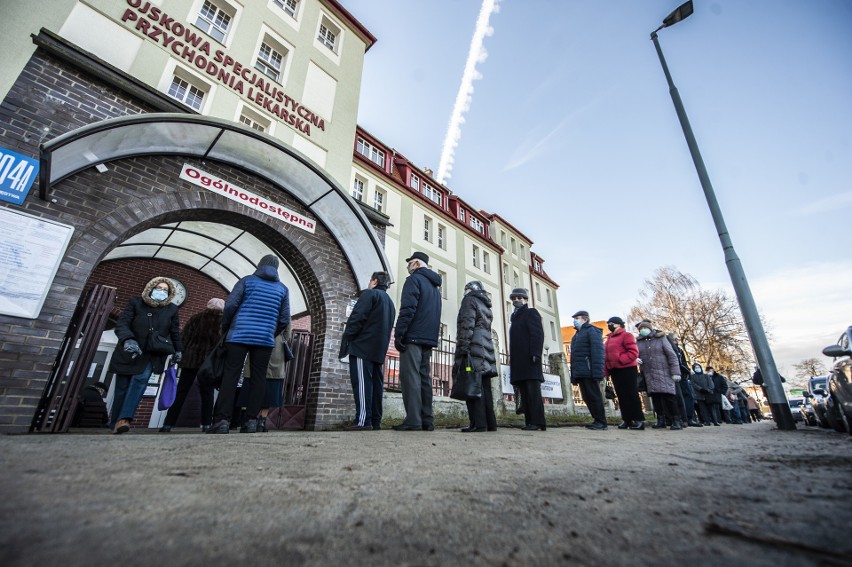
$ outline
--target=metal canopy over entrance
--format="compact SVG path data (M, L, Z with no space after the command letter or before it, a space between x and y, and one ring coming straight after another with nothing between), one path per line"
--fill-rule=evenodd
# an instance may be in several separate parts
M267 135L227 120L185 114L155 113L114 118L82 127L42 144L40 159L40 198L48 200L53 185L81 171L105 162L139 156L164 155L181 156L213 160L241 168L267 180L299 201L328 228L348 259L358 282L366 282L374 271L380 268L393 274L381 244L365 215L345 191L320 168L298 152Z

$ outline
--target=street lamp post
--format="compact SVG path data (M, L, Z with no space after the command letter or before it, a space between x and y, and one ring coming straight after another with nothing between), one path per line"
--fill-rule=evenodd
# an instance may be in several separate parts
M688 0L665 18L662 25L650 34L669 86L670 94L710 210L724 253L725 260L751 343L755 353L764 380L773 418L780 430L796 430L795 422L785 396L778 371L744 271L740 260L735 251L720 208L682 102L677 89L674 84L658 41L657 31L670 26L690 16L693 12L692 0Z

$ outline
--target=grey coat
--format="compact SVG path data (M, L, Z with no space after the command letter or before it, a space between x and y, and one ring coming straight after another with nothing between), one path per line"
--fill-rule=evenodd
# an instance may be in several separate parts
M676 385L671 376L680 375L680 367L678 358L664 332L656 331L647 337L637 337L637 343L639 350L639 356L642 360L641 371L645 378L648 394L658 393L675 395Z
M704 400L711 401L713 390L713 383L712 379L708 374L702 373L695 373L691 375L691 379L696 400Z
M470 354L472 366L480 372L483 378L494 377L498 375L496 364L496 359L492 337L492 324L493 316L491 308L491 302L486 292L480 290L471 292L463 297L457 319L457 340L453 370L453 378L457 377L459 369L466 362L467 354Z

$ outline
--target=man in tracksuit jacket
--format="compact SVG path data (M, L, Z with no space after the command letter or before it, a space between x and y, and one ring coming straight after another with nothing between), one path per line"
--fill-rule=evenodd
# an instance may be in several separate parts
M396 310L387 292L390 282L390 278L387 272L374 272L371 277L368 288L362 291L347 321L343 334L343 341L349 357L350 373L356 409L355 421L345 429L352 431L380 429L382 414L383 384L383 366L387 353Z

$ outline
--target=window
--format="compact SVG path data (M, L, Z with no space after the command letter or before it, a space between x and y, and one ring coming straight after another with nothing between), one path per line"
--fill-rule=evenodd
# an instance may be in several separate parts
M520 282L518 272L513 270L513 283L515 288L519 288L520 286Z
M384 169L385 159L385 153L374 146L359 136L356 145L356 150L363 155Z
M520 245L520 256L522 260L526 260L526 249L525 245L521 244Z
M553 341L557 341L556 333L556 329L555 325L553 321L550 321L549 325L550 325L551 336Z
M541 301L541 290L540 285L537 281L535 284L535 291L536 299L537 301Z
M437 230L437 244L440 249L447 250L446 233L446 226L439 224Z
M503 263L502 269L503 277L504 281L508 281L509 277L508 272L508 265L507 263Z
M441 295L443 299L448 299L447 288L449 287L447 283L447 275L444 271L438 270L438 274L441 279L441 285L440 287L441 291Z
M279 6L285 13L294 19L296 19L298 10L299 0L273 0L275 4Z
M264 74L275 81L280 82L284 55L271 47L268 43L263 42L259 50L255 66L259 70Z
M428 198L437 204L442 206L442 197L441 192L425 183L424 182L422 193Z
M511 250L512 254L517 254L517 241L514 239L516 238L511 238Z
M223 43L227 34L231 19L231 15L227 13L208 0L205 0L196 21L195 25L200 29L221 43Z
M459 208L459 210L458 217L461 222L464 223L466 218L465 211L463 208Z
M547 305L551 307L552 307L552 296L551 291L549 288L545 288L546 294Z
M432 219L428 217L425 217L424 222L424 240L431 242L432 240Z
M409 183L410 187L419 192L420 188L420 181L419 177L413 174L411 174Z
M473 266L478 268L480 266L479 261L479 247L475 245L473 245L472 250L472 262Z
M200 89L177 76L174 76L168 91L169 96L187 105L196 110L201 110L205 93Z
M358 201L363 201L364 189L364 181L361 179L356 177L353 183L353 187L351 193L352 197Z
M321 20L317 38L318 42L334 53L338 53L337 49L339 44L338 40L341 30L326 17L324 16Z
M490 256L488 252L483 252L483 271L490 274Z
M535 260L534 263L534 267L535 271L540 272L542 271L541 263L537 260Z
M472 216L471 217L471 224L472 228L478 232L483 233L484 231L484 223L477 218Z
M384 212L384 201L385 195L383 191L377 189L374 196L374 209L380 212Z
M270 121L261 118L249 110L244 108L241 113L239 118L239 122L248 126L257 131L264 132L270 127Z
M501 246L505 249L507 245L507 237L506 232L501 230L501 236L500 238Z

